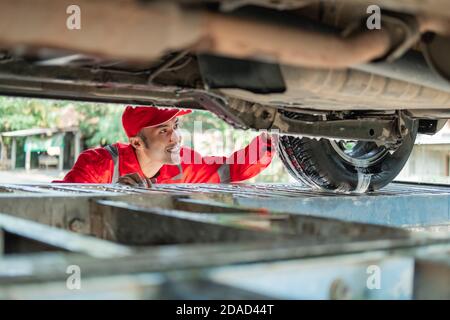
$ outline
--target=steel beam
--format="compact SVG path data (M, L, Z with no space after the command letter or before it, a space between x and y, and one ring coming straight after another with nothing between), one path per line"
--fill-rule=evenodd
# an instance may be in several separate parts
M102 257L108 257L128 255L132 253L132 250L126 247L111 243L98 239L51 227L31 221L0 213L0 228L3 232L3 248L4 254L37 252L50 251L64 251L84 253L91 256Z
M433 200L438 207L448 200L449 187L394 183L384 190L364 195L314 192L297 185L155 185L153 189L129 188L112 185L80 185L72 184L3 186L0 205L9 215L0 215L0 230L4 230L2 241L8 249L0 260L0 297L97 298L115 297L164 299L175 298L208 298L232 296L239 298L378 299L448 298L447 282L449 266L450 234L444 230L440 233L411 232L411 223L422 220L422 229L432 223L448 221L448 212L439 213L438 208L431 206ZM83 294L65 289L67 266L79 265L83 276ZM405 207L413 211L405 219L408 229L393 228L366 223L386 219L390 223ZM369 266L382 269L381 289L371 290L367 284ZM431 205L430 210L422 214L416 202ZM102 240L62 230L73 228ZM14 255L23 249L27 252L38 249L33 255ZM379 210L392 211L377 214L375 202ZM375 218L365 213L374 210ZM271 202L278 210L269 210ZM359 219L365 223L349 222ZM43 253L50 248L57 251ZM37 243L42 247L31 246Z

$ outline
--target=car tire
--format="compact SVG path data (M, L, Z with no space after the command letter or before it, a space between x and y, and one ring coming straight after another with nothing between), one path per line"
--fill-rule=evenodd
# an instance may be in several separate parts
M299 181L313 188L338 192L364 192L377 190L387 185L398 175L408 159L412 150L417 133L417 121L394 152L390 152L385 148L370 142L355 142L349 154L353 155L355 159L346 157L348 151L335 141L326 139L316 139L284 135L279 137L278 146L279 155L289 173ZM368 158L372 147L372 156L376 155L378 151L378 158ZM367 152L365 159L363 153Z

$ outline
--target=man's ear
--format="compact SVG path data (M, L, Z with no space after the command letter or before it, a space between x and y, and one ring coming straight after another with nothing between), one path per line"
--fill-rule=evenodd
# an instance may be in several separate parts
M144 147L144 144L142 140L143 139L138 136L133 137L129 138L129 143L130 141L131 146L137 150L140 149Z

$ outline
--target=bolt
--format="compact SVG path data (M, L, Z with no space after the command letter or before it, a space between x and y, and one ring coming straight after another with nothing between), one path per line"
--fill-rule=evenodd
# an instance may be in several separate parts
M400 131L402 135L406 134L407 132L407 128L406 126L402 124L400 127Z
M336 279L331 283L330 287L329 294L330 299L335 300L343 300L350 299L351 297L351 293L350 289L345 282L341 279Z
M261 115L261 117L265 120L269 118L270 117L270 113L266 110L264 110Z
M84 226L84 221L81 220L77 218L73 218L69 223L69 230L73 231L74 232L81 232Z

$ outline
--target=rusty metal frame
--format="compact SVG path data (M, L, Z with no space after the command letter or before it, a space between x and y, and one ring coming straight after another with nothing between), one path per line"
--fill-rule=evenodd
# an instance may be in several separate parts
M237 18L179 6L174 3L138 4L133 1L98 1L78 0L77 5L83 9L83 27L79 30L70 30L64 25L67 18L66 8L73 3L69 1L51 0L32 2L24 0L11 1L5 0L0 3L0 45L4 47L24 46L53 48L133 61L148 61L162 55L164 52L188 49L199 52L206 52L243 58L272 59L281 63L303 66L327 68L341 68L370 61L383 56L392 48L391 36L386 29L362 32L347 38L263 22ZM427 17L419 20L422 24L421 31L445 31L449 21L441 18L437 23L435 17ZM100 38L102 45L98 46Z
M161 56L164 52L188 49L198 52L207 52L238 57L253 57L264 56L279 62L296 65L324 67L342 67L370 61L385 54L390 48L391 42L389 34L384 29L373 32L364 32L347 39L334 35L329 35L263 22L244 20L204 11L181 8L173 3L162 3L139 5L131 1L95 1L79 0L77 4L83 11L83 25L80 30L70 30L64 25L67 18L66 9L72 3L68 1L45 0L37 3L22 0L16 1L5 0L1 2L0 19L0 46L5 47L23 46L32 47L46 47L133 61L147 61ZM268 36L276 43L266 42ZM102 45L98 46L100 37ZM115 37L109 37L112 32Z
M33 239L63 251L69 249L75 253L52 252L23 255L6 254L0 258L0 298L20 297L27 298L43 297L54 298L111 297L146 298L224 298L228 296L245 299L254 298L360 298L364 299L393 298L409 299L429 296L427 287L418 285L430 277L441 282L429 271L413 272L415 264L432 261L433 257L446 255L450 251L449 236L445 234L437 236L424 231L412 233L408 230L313 216L299 207L299 211L290 213L267 210L260 205L239 205L238 199L264 199L286 203L302 195L307 199L351 199L356 195L338 196L326 193L313 193L293 186L273 185L159 185L152 189L133 188L114 185L36 184L32 185L0 185L0 206L8 215L0 215L0 228L28 239ZM365 289L365 281L360 281L368 266L374 264L383 266L386 291L370 292ZM84 293L69 292L63 287L67 276L66 267L77 264L83 271ZM291 291L284 281L293 269L303 271L292 276L292 284L306 286L307 279L314 279L324 271L328 279L319 283L320 291ZM449 190L441 187L423 187L411 185L409 192L438 197ZM399 186L375 195L357 195L360 203L371 197L395 197L406 192ZM265 282L255 281L255 276L273 280L276 284L269 295ZM407 290L398 295L392 294L395 286L406 286ZM445 290L435 291L435 297L448 298ZM440 274L447 276L447 267L441 264ZM74 228L74 220L78 219L78 228ZM406 278L399 276L405 272L410 275ZM62 229L78 231L79 235ZM341 293L351 291L350 297ZM101 239L91 238L92 234Z

